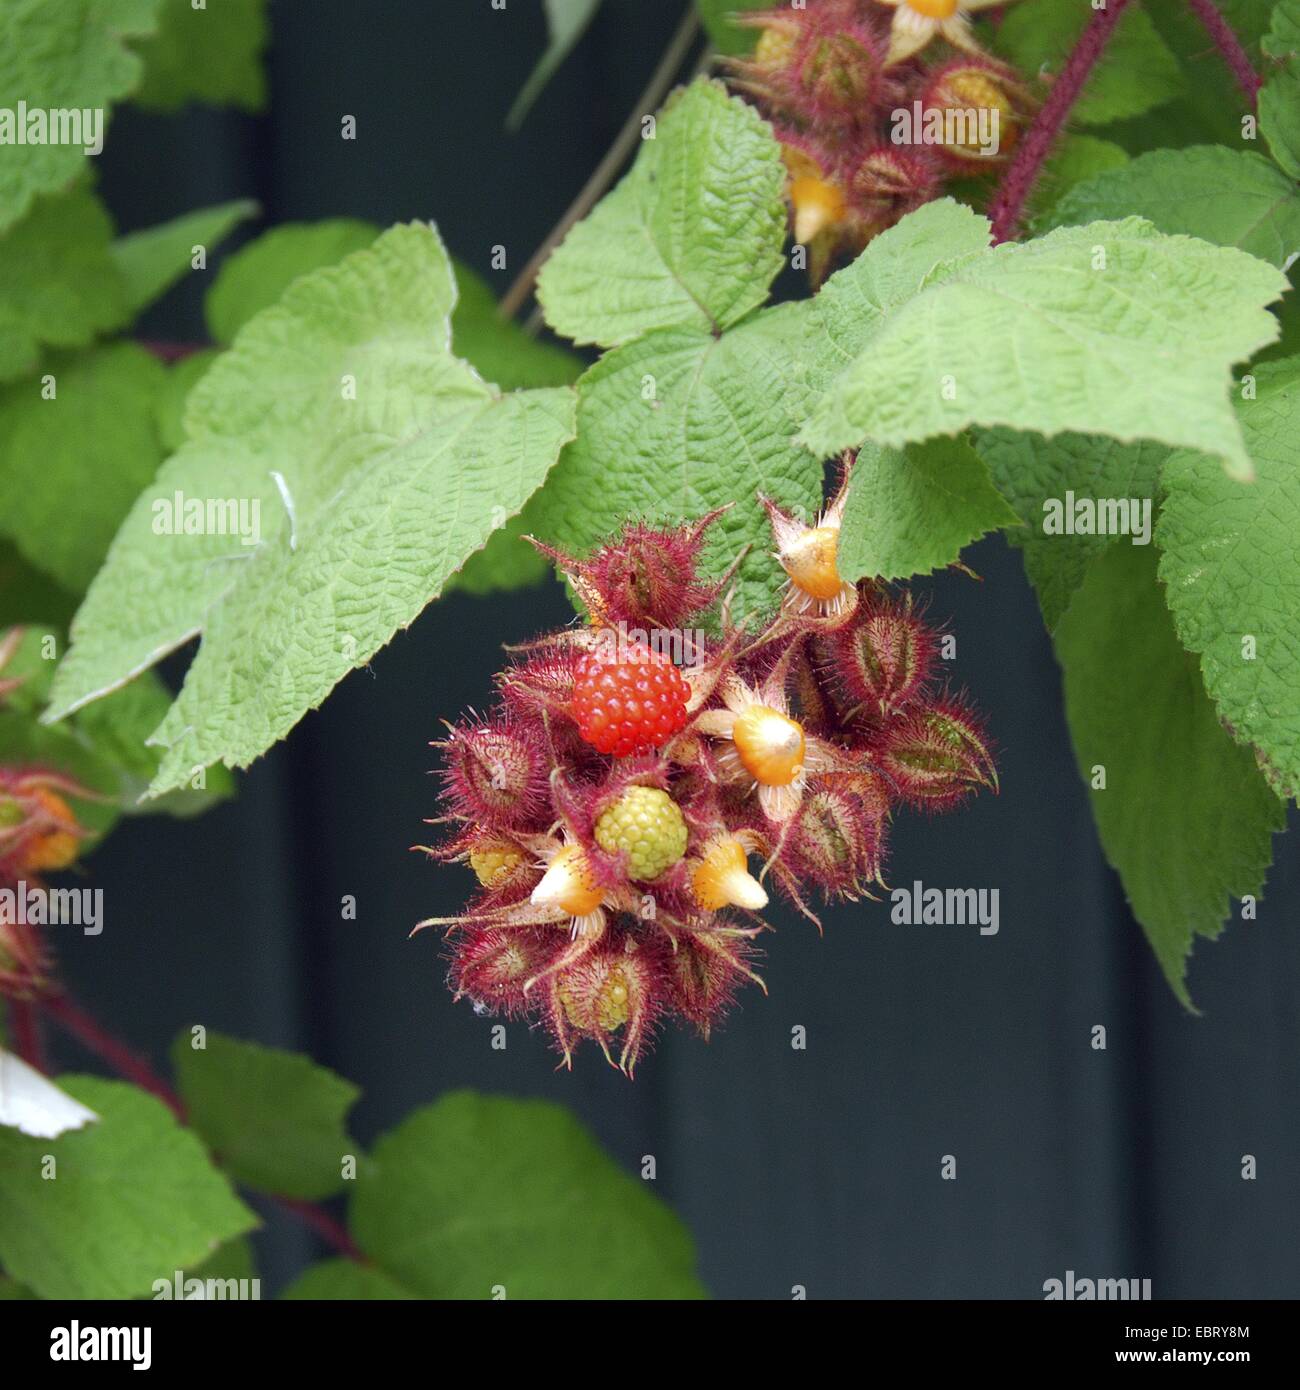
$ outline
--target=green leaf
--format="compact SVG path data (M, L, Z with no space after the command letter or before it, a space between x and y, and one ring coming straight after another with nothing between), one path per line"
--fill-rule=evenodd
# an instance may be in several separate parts
M534 534L573 553L585 553L632 518L671 523L697 518L713 508L735 503L711 528L702 559L705 573L720 576L745 545L752 547L740 570L734 614L765 611L775 604L784 576L773 557L769 524L755 497L760 490L787 508L816 512L822 497L823 465L791 442L803 411L812 400L798 346L801 323L798 305L765 310L719 338L691 326L658 330L603 357L579 382L578 432L540 494L524 513L524 525Z
M112 257L125 282L128 305L133 315L156 300L190 270L194 246L200 246L210 252L241 222L258 214L258 204L244 199L185 214L165 223L119 238L111 247Z
M129 39L152 32L160 0L8 0L0 8L0 94L15 121L21 99L27 112L90 111L106 116L108 106L133 90L141 78L141 63L128 46ZM103 136L103 126L80 131L83 143L18 143L16 130L5 131L0 115L0 138L5 152L0 160L0 231L23 216L35 196L61 190L84 170L86 149ZM8 258L8 251L0 251L0 267Z
M346 1114L361 1093L353 1084L300 1055L234 1039L209 1031L203 1048L195 1049L187 1029L173 1042L172 1058L190 1126L200 1135L226 1172L239 1182L263 1192L315 1200L334 1194L343 1186L343 1158L358 1151L345 1129Z
M901 579L942 568L957 560L963 548L987 532L1018 523L1017 515L994 487L983 462L967 442L959 438L910 446L902 451L866 447L860 450L853 470L838 548L838 566L844 579L854 581L862 578Z
M1180 66L1144 10L1134 3L1122 16L1069 116L1077 124L1097 125L1143 114L1179 95L1185 88ZM1034 0L1008 8L993 38L996 51L1022 73L1056 78L1095 10L1084 0Z
M47 360L44 373L55 380L55 398L46 400L44 380L25 380L0 389L0 532L10 537L27 559L69 590L83 593L98 570L117 529L143 487L154 477L163 456L155 421L155 401L165 379L164 367L146 351L127 342Z
M980 424L1037 430L1049 436L1069 429L1128 441L1146 438L1216 454L1237 474L1250 470L1228 395L1231 366L1278 336L1277 321L1264 309L1288 283L1278 271L1240 252L1187 238L1165 236L1137 218L1061 229L1024 244L961 253L969 243L972 213L962 223L955 205L946 200L927 205L872 242L854 264L832 277L811 310L831 340L826 354L858 354L836 379L802 430L801 440L821 456L870 440L895 447ZM937 229L956 257L943 262L937 246L928 276L922 280L915 244Z
M730 17L740 12L773 8L770 0L695 0L703 24L716 50L721 54L735 55L748 53L755 47L759 32L757 28L739 25Z
M161 1101L128 1085L89 1077L62 1077L59 1086L98 1114L100 1120L54 1140L30 1138L0 1127L0 1257L11 1275L47 1299L110 1299L148 1293L154 1281L201 1262L223 1242L254 1228L257 1219L234 1195L224 1177L211 1166L196 1137L180 1126ZM47 1154L56 1161L53 1179L41 1170Z
M559 345L537 341L514 322L499 318L497 300L485 281L462 262L453 262L458 296L452 319L453 346L458 355L470 363L484 379L506 390L573 384L585 365L578 356Z
M195 8L190 0L162 0L156 34L135 46L144 64L144 78L132 99L134 104L149 110L171 112L192 101L255 111L264 106L267 91L260 58L269 33L265 12L266 0L213 0L202 8Z
M196 352L175 362L167 368L165 378L156 396L154 405L155 425L161 443L167 453L175 452L182 446L186 438L183 421L185 408L190 392L219 354L217 349Z
M96 335L119 326L130 318L125 281L110 253L111 222L98 201L86 190L77 190L64 196L39 199L27 217L0 236L0 383L20 376L36 366L41 346L78 347L89 344Z
M1124 167L1104 172L1073 187L1057 204L1048 222L1056 227L1133 215L1142 217L1163 233L1191 235L1220 246L1238 248L1282 268L1300 248L1300 190L1277 167L1256 152L1228 150L1218 146L1194 146L1179 150L1160 150L1139 156Z
M693 1242L678 1219L644 1184L618 1169L569 1112L547 1102L514 1100L457 1092L415 1112L376 1144L372 1163L361 1171L352 1205L352 1229L360 1246L384 1272L424 1298L492 1298L494 1286L504 1287L506 1299L694 1298L703 1292L694 1274Z
M1258 96L1259 125L1278 164L1294 178L1300 178L1300 0L1281 0L1273 12L1270 32L1263 37L1262 48L1279 65L1268 73L1266 81Z
M546 50L520 91L506 118L507 129L518 129L537 98L568 54L578 42L598 10L602 0L543 0L549 36Z
M1057 653L1063 667L1066 707L1078 765L1088 784L1103 848L1176 996L1190 1008L1185 969L1196 935L1217 938L1233 897L1259 893L1271 858L1271 833L1284 828L1284 809L1258 772L1248 751L1237 746L1222 729L1203 688L1196 661L1179 645L1157 578L1152 548L1116 544L1099 557L1057 629ZM1097 766L1105 767L1105 789L1095 789Z
M1067 433L1051 439L1004 430L989 430L976 432L976 446L1002 495L1011 503L1024 526L1009 531L1008 539L1023 548L1026 570L1037 594L1047 628L1054 630L1097 555L1117 540L1114 534L1057 533L1046 530L1050 508L1082 499L1091 501L1127 499L1155 504L1161 467L1169 452L1165 446L1143 442L1124 444L1103 438Z
M64 590L26 561L12 543L0 540L0 629L36 620L48 623L65 631L76 609L78 598Z
M572 433L574 398L566 388L499 396L449 350L449 319L454 293L449 261L437 235L426 223L390 229L370 248L295 281L279 303L247 323L234 347L219 357L188 398L188 441L138 499L73 625L73 647L56 676L51 720L97 698L202 631L204 640L179 697L152 740L167 751L150 794L182 786L197 766L245 766L280 738L350 670L366 661L440 593L447 580L537 489ZM176 493L184 499L244 499L246 536L228 524L199 534L174 534ZM248 545L257 500L259 543Z
M254 315L276 303L296 279L317 269L337 264L351 253L371 246L379 234L378 226L361 220L341 218L311 223L289 223L273 228L225 259L205 300L205 316L212 339L223 346L232 343L237 332Z
M1067 193L1077 185L1108 171L1126 165L1130 156L1121 146L1111 141L1084 134L1067 134L1058 144L1045 164L1031 195L1031 222L1036 231L1046 230L1053 224L1050 219L1053 210Z
M293 1301L376 1301L411 1300L418 1297L377 1269L346 1259L324 1261L311 1267L280 1294L281 1299Z
M1163 473L1167 496L1156 533L1163 553L1160 567L1179 636L1189 650L1200 655L1206 689L1235 737L1256 750L1260 765L1280 796L1300 797L1300 587L1300 471L1297 467L1297 443L1300 439L1300 356L1254 368L1255 399L1242 399L1237 408L1257 476L1247 487L1217 476L1211 462L1185 452L1171 458Z
M654 328L683 325L716 332L737 322L765 301L770 283L782 266L786 216L782 195L784 175L779 149L767 124L748 106L715 82L700 80L671 97L659 116L654 139L646 139L631 171L585 220L577 224L542 269L536 294L553 329L576 342L615 346Z

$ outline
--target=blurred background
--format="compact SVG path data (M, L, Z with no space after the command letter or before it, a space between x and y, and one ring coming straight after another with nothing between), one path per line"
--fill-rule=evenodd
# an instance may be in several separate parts
M88 864L105 897L105 934L60 942L68 984L109 1026L160 1061L177 1030L192 1023L306 1052L362 1085L353 1129L364 1142L443 1090L465 1086L570 1104L630 1172L655 1155L658 1188L693 1230L707 1287L721 1298L787 1298L798 1284L812 1297L1039 1297L1049 1277L1151 1278L1155 1297L1294 1297L1300 1293L1300 1026L1300 839L1284 837L1257 917L1196 948L1189 985L1203 1016L1188 1015L1171 996L1100 852L1064 724L1058 672L1018 556L995 538L967 554L979 581L953 573L922 587L959 637L954 673L985 709L1001 751L1002 793L941 819L904 818L895 825L890 883L1000 889L1000 929L892 925L887 902L828 911L825 935L786 912L764 942L768 999L752 987L712 1043L669 1031L630 1084L589 1047L562 1073L543 1035L511 1023L504 1052L490 1048L491 1021L450 1000L439 938L407 935L419 918L456 912L472 883L467 868L434 866L410 850L436 812L432 749L442 720L486 699L502 645L572 616L558 585L486 600L457 595L435 605L243 777L237 798L197 821L127 820ZM435 218L450 248L503 292L607 150L679 20L681 5L610 0L514 136L503 117L546 42L540 1L277 2L271 5L270 107L259 117L195 108L176 118L118 110L100 164L100 190L125 232L240 195L258 199L264 213L222 249L280 222L351 215L376 221ZM311 1235L267 1207L258 1246L266 1292L275 1292L316 1253ZM203 275L193 275L148 314L143 336L185 342L201 340ZM89 1065L74 1045L57 1039L65 1066ZM342 115L356 116L356 141L339 138ZM357 920L341 919L343 895L356 896ZM491 269L493 245L507 247L507 269ZM1245 1154L1258 1159L1257 1180L1240 1177ZM943 1156L956 1157L956 1181L941 1180ZM794 1027L807 1029L806 1050L791 1048Z

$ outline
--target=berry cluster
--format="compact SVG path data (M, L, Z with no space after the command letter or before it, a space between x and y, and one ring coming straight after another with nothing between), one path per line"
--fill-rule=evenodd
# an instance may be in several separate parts
M46 767L0 765L0 890L16 891L21 884L39 889L42 875L68 868L77 858L86 834L65 799L65 794L91 798L93 793ZM46 981L49 962L39 931L23 914L0 904L0 996L25 998L39 991ZM14 627L0 641L0 676L15 652L24 632ZM0 678L0 702L21 684L21 677Z
M772 122L783 149L795 240L807 248L812 283L819 284L838 257L856 255L870 239L940 193L947 178L984 175L1005 160L1033 103L1013 70L982 53L965 16L1004 0L807 0L807 4L738 14L735 21L761 30L753 56L727 62L732 88L754 102Z
M701 545L716 512L687 527L658 530L635 524L583 561L547 549L587 607L590 622L531 642L500 677L495 708L451 727L443 749L444 814L433 821L455 828L449 843L424 850L438 859L468 861L480 888L463 916L427 920L450 928L452 988L487 1013L542 1017L568 1065L577 1040L590 1037L628 1075L659 1021L675 1015L705 1035L746 978L759 982L751 964L770 885L816 923L811 898L854 899L880 884L891 812L900 805L942 811L997 780L987 738L965 699L940 688L938 638L906 593L841 580L836 561L845 483L813 526L765 501L787 583L781 606L758 631L731 622L724 579L708 585L697 576Z

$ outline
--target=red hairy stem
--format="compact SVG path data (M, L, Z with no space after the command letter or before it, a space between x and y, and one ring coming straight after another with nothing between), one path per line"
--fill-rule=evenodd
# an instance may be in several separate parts
M1226 64L1241 88L1252 110L1255 106L1258 92L1262 83L1234 30L1219 11L1213 0L1188 0L1189 6L1216 44Z
M161 1100L183 1123L185 1119L184 1105L178 1094L156 1073L148 1062L111 1034L66 994L51 994L40 997L39 1008L71 1036L125 1079ZM343 1225L322 1208L301 1199L273 1195L272 1200L318 1234L347 1258L364 1263L365 1258ZM13 1005L11 1015L17 1019L20 1005Z
M18 1056L30 1066L43 1074L48 1074L49 1068L39 1016L33 1003L28 1000L11 1000L9 1008L9 1016L15 1048Z
M1108 0L1104 8L1095 10L1054 84L1050 93L1018 147L989 206L993 241L1001 243L1016 237L1025 204L1037 181L1043 166L1094 66L1101 56L1130 0Z

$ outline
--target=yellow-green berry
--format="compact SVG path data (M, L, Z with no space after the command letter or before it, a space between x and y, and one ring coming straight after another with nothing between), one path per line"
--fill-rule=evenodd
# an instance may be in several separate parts
M609 854L624 852L628 855L627 874L634 880L653 880L684 856L687 844L688 830L680 809L665 791L653 787L631 786L598 818L595 828L596 842Z

